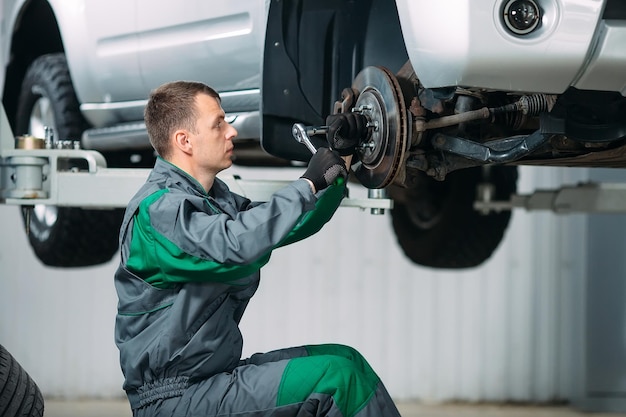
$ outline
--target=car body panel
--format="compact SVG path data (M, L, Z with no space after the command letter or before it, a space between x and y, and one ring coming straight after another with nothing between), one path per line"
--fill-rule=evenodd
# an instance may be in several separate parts
M626 74L624 62L625 60L624 56L626 47L626 21L609 20L611 21L601 21L597 44L586 66L585 70L580 76L576 82L574 87L587 90L620 91L623 96L626 96Z
M85 0L51 0L50 4L58 22L73 81L83 114L94 127L103 127L117 123L141 120L146 100L150 90L167 81L182 79L203 81L224 94L224 106L230 112L258 110L260 101L261 62L268 2L264 0L249 0L234 2L210 3L198 0L175 2L164 0L115 0L104 2ZM14 23L25 1L4 1L3 16L12 16L5 20L7 35L13 31L8 22ZM3 36L1 50L6 63L11 36Z
M259 88L262 51L264 35L264 14L263 3L256 0L243 0L235 2L208 2L201 0L187 1L185 7L180 7L179 3L168 1L138 0L138 33L140 47L139 54L143 82L149 88L154 88L162 83L176 79L200 79L220 91L236 91Z
M503 1L489 0L458 0L452 5L448 2L434 2L426 0L397 0L397 4L408 53L414 68L424 86L430 88L453 86L477 87L494 90L552 93L562 93L580 78L587 79L579 86L594 86L590 79L600 75L592 72L595 68L589 68L589 58L593 54L596 43L605 39L607 46L616 45L614 38L623 38L625 32L622 25L605 24L604 37L596 35L596 29L600 23L604 2L600 0L541 0L537 2L545 9L541 27L527 36L515 36L506 29L501 17ZM621 76L602 81L602 89L622 92L626 73L622 71ZM612 65L626 64L626 49L617 50L612 46ZM596 59L596 72L605 60Z
M10 60L12 37L16 25L19 19L18 17L26 0L5 0L1 2L0 13L0 55L2 70L0 73L0 87L4 89L6 73L5 74L6 68Z

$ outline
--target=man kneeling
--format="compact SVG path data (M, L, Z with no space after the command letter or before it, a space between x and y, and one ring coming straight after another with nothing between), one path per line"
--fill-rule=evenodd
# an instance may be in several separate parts
M259 285L259 269L269 261L272 250L305 238L317 232L333 215L345 194L345 181L351 156L342 144L353 145L365 133L360 114L335 115L330 143L339 146L339 152L323 147L313 156L303 176L275 193L268 202L253 202L232 192L215 175L232 165L233 139L238 132L226 121L218 93L204 84L192 82L172 82L164 85L152 92L145 111L145 121L151 142L159 156L146 182L129 203L120 232L121 261L114 278L119 300L115 332L128 397L135 416L399 416L398 412L380 380L360 354L351 348L339 345L325 345L296 347L260 354L241 361L243 343L239 323L247 305Z

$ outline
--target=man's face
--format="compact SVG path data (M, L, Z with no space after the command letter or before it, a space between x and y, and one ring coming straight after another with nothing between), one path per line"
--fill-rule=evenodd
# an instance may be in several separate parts
M196 107L199 117L196 123L196 132L189 132L194 151L193 152L193 158L197 167L206 172L216 174L232 165L233 145L232 140L237 134L237 130L224 120L225 114L220 103L217 99L205 94L199 94L196 98Z

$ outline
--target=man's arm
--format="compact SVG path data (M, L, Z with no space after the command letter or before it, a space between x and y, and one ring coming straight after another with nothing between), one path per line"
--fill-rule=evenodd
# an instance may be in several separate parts
M314 208L315 198L305 181L298 180L276 193L269 202L237 214L235 218L211 206L207 212L208 199L190 197L177 191L161 190L143 200L135 216L126 267L151 285L163 288L179 283L208 281L217 282L229 282L251 275L268 261L272 250L289 232L298 221L303 212Z
M289 234L278 246L281 247L304 239L316 233L330 220L342 201L346 194L346 189L345 180L342 178L337 180L322 193L315 205L315 209L304 214L299 222ZM347 167L349 167L352 159L351 155L342 157ZM311 182L310 184L314 191L314 186Z
M185 194L179 191L162 190L143 200L135 220L127 265L129 269L153 285L162 287L176 283L196 281L229 281L249 275L266 263L272 250L281 244L302 218L303 214L314 209L317 198L312 192L308 183L301 178L275 193L269 201L237 213L234 217L212 206L209 200ZM321 173L322 178L314 178L315 182L322 185L324 181L334 181L338 174L329 177L328 171L341 159L337 156L335 160L313 159L307 171Z
M316 197L310 191L307 183L299 179L278 191L268 201L234 214L222 213L220 208L212 205L211 201L203 202L184 200L171 220L153 222L153 227L190 255L228 265L243 265L251 263L268 253L282 241L298 222L303 214L315 208ZM158 213L168 209L171 199L166 198L156 202L151 208L153 220L157 218ZM209 212L203 207L198 207L197 204L209 204Z

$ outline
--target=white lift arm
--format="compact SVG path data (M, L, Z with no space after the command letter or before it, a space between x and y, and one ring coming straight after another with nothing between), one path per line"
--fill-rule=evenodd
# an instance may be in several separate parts
M106 161L102 155L95 151L76 149L64 149L54 146L41 149L16 149L16 141L3 108L0 114L0 203L16 205L47 205L99 209L124 208L145 181L151 169L115 168L107 168ZM291 181L277 180L245 180L236 176L220 175L232 191L255 201L267 201L275 191L287 185ZM342 206L370 209L373 214L381 213L393 207L393 201L380 194L373 193L370 198L353 199L347 198L343 200ZM85 168L78 170L67 168L78 165ZM58 143L72 147L73 143Z
M521 195L515 194L507 201L492 201L490 197L492 193L488 185L479 188L479 197L474 206L478 210L482 212L510 210L520 208L530 211L541 210L549 210L559 214L588 213L626 213L626 183L603 183L589 182L575 185L570 185L551 190L537 190L529 194Z

